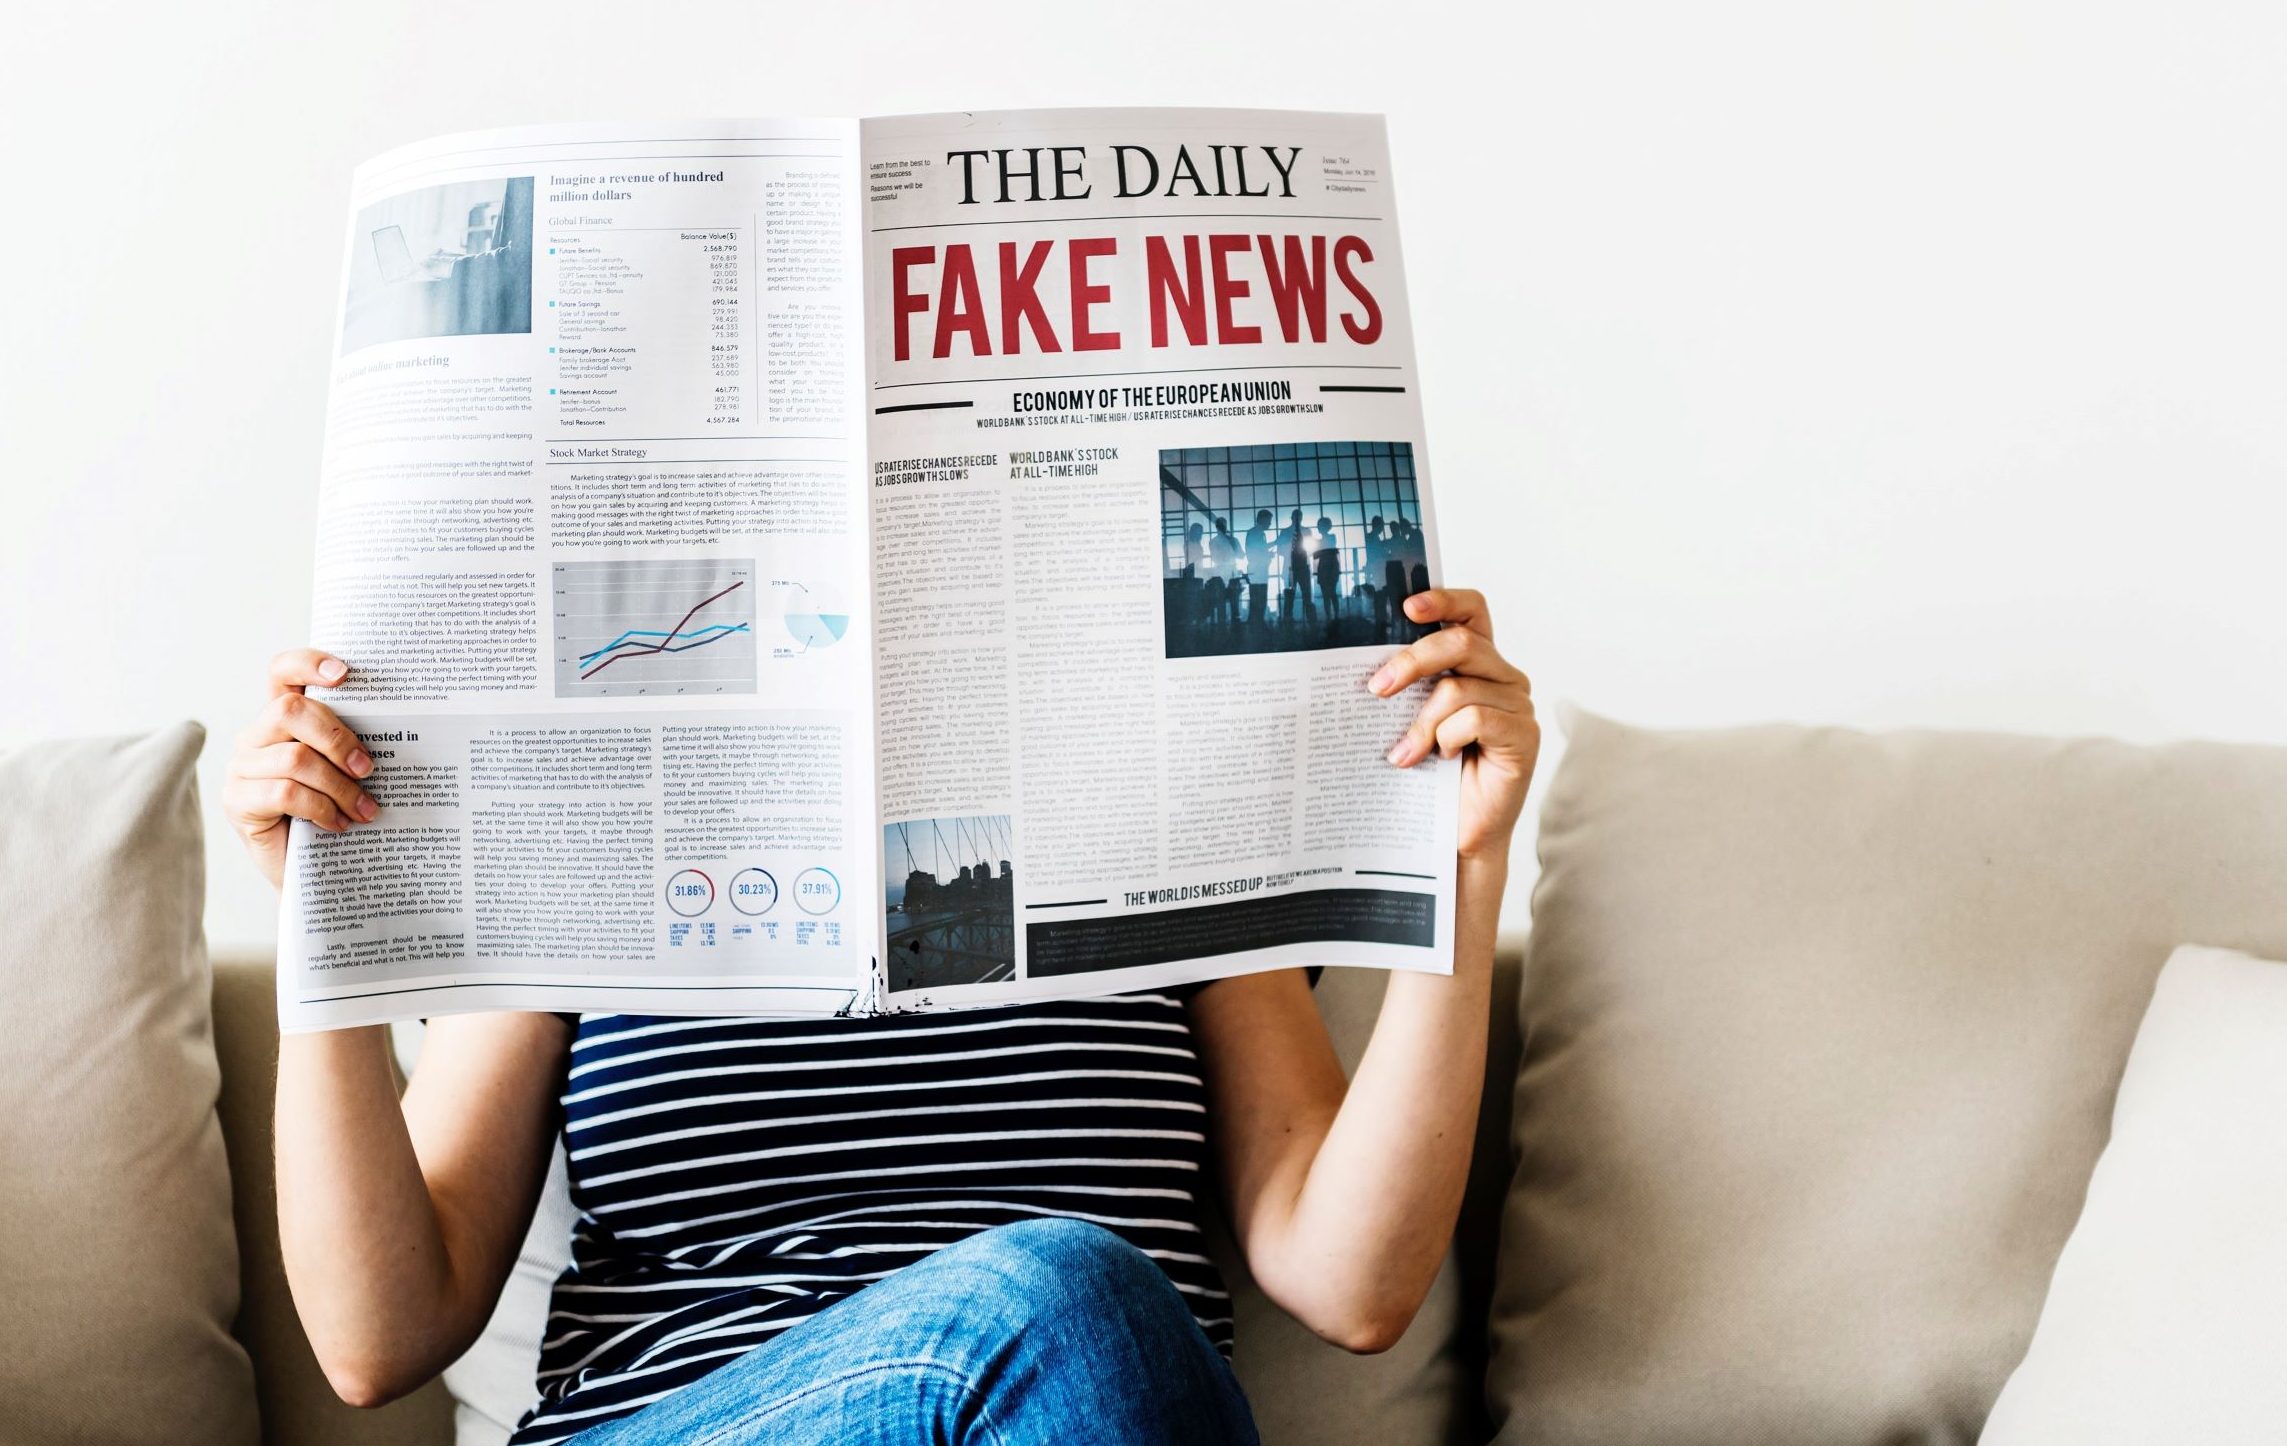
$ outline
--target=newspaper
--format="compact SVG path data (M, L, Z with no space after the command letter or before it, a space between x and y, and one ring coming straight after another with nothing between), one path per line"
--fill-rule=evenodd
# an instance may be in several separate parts
M1163 987L1296 964L1451 970L1457 768L1383 761L1422 696L1374 697L1367 675L1417 632L1399 603L1441 578L1384 127L1378 117L1228 110L1095 110L886 118L560 126L457 136L398 149L357 170L321 476L313 641L353 664L328 700L372 753L379 819L336 835L295 823L281 913L280 1015L291 1030L481 1009L816 1015L927 1009Z

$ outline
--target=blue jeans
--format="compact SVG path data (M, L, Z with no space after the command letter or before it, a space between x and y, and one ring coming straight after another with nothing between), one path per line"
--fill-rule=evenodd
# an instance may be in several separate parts
M1139 1251L1102 1227L1064 1219L1043 1219L989 1230L952 1245L868 1287L639 1412L581 1433L569 1446L748 1446L752 1443L831 1443L835 1446L1218 1446L1259 1441L1248 1406L1233 1375L1162 1271Z

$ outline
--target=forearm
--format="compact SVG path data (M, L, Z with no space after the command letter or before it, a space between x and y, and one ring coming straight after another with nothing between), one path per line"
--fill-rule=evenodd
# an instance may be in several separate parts
M388 1398L429 1377L450 1358L444 1333L454 1319L452 1274L435 1209L401 1111L384 1029L376 1027L287 1036L281 1041L275 1140L280 1237L288 1277L305 1332L336 1391L357 1405Z
M383 1029L370 1028L288 1036L281 1042L274 1133L280 1237L287 1274L307 1336L336 1391L354 1404L375 1404L415 1387L455 1357L482 1328L513 1259L547 1168L568 1031L562 1020L545 1014L462 1015L430 1022L419 1080L400 1101ZM266 877L279 881L294 818L336 834L375 818L378 805L360 783L375 767L352 730L306 689L338 686L350 671L344 660L303 648L272 659L270 702L233 753L225 786L225 810Z
M1419 1307L1446 1253L1468 1172L1483 1081L1493 955L1508 862L1504 853L1461 860L1456 914L1455 969L1451 976L1393 972L1374 1032L1338 1109L1294 1190L1280 1229L1266 1235L1262 1246L1284 1257L1270 1267L1298 1293L1321 1298L1283 1302L1305 1317L1348 1322L1367 1348L1386 1344Z

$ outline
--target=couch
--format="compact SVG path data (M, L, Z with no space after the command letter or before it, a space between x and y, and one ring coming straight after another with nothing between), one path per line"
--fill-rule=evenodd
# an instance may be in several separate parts
M1445 1270L1405 1340L1380 1357L1352 1358L1309 1337L1255 1294L1223 1247L1238 1304L1238 1368L1272 1446L1487 1442L1557 1446L1843 1446L1974 1441L2028 1347L2109 1132L2116 1089L2169 951L2188 942L2287 958L2287 749L1775 727L1665 734L1577 715L1541 818L1533 931L1500 951L1484 1105L1468 1199ZM332 1398L301 1336L279 1264L268 1146L276 1040L270 961L197 952L195 924L162 935L212 1010L180 1033L193 1112L207 1089L235 1226L235 1296L220 1317L251 1367L249 1384L262 1440L289 1446L431 1446L496 1440L528 1362L555 1227L546 1211L485 1343L443 1381L379 1411L353 1411ZM0 757L0 790L18 835L59 772L119 773L118 790L157 790L116 828L82 807L69 843L0 850L9 907L51 908L38 871L107 869L155 882L154 918L180 912L198 883L148 866L152 848L196 849L196 797L184 798L195 738L171 736L11 765ZM1317 996L1347 1063L1363 1048L1383 982L1377 973L1335 970ZM15 1412L0 1351L0 1440L138 1440L134 1433L55 1435L57 1415ZM31 1308L0 1293L0 1340L36 1338ZM252 1427L216 1415L179 1438L248 1441ZM54 1282L0 1251L0 1286Z

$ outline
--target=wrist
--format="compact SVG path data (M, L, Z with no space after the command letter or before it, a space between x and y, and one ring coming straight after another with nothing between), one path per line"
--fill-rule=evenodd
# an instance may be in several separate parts
M1505 836L1498 842L1458 855L1456 878L1465 899L1472 895L1489 893L1493 906L1497 909L1501 892L1505 887L1510 865L1510 840Z
M387 1025L369 1025L352 1027L291 1032L280 1035L280 1059L325 1068L369 1068L377 1063L387 1069L391 1056Z

